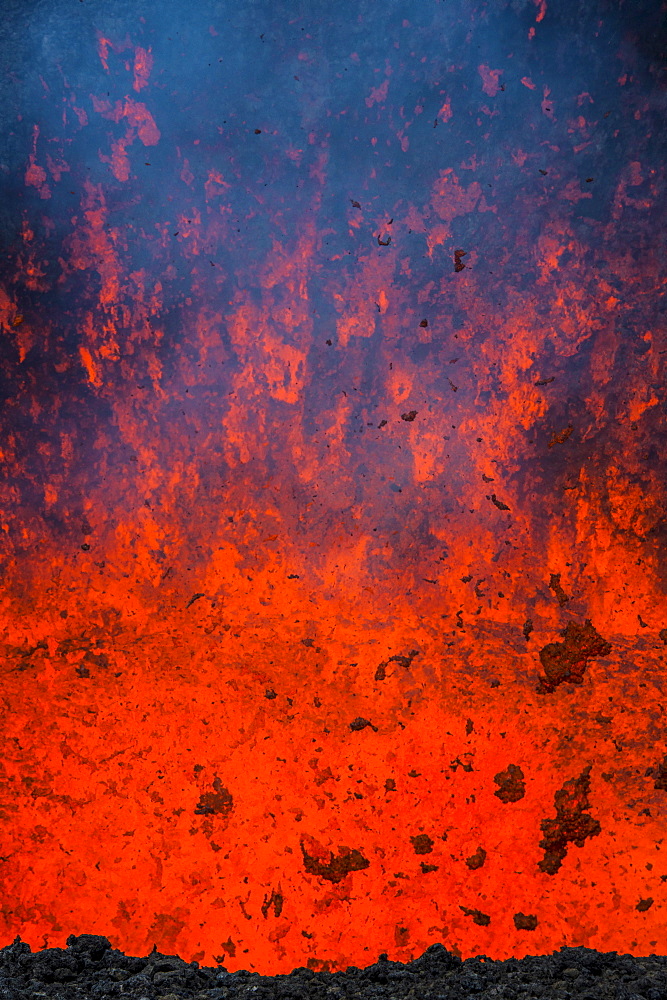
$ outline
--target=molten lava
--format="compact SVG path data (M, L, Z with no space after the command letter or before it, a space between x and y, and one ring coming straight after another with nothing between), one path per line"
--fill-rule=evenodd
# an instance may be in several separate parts
M19 935L32 946L64 946L69 934L102 934L131 955L151 950L268 974L369 964L381 952L404 962L438 941L461 956L524 957L571 945L645 955L667 943L667 745L665 709L667 491L664 290L664 87L651 4L410 1L302 5L282 0L124 6L44 5L34 19L14 11L1 43L17 68L2 85L8 139L3 172L1 527L2 592L1 947Z

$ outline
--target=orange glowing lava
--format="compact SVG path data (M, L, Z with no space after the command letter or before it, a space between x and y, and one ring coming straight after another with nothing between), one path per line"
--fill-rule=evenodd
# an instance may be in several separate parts
M0 765L0 941L64 947L68 934L102 934L128 953L160 952L269 974L368 965L382 952L405 962L437 940L458 954L504 958L549 953L564 944L643 955L667 949L666 563L665 329L657 309L666 276L655 234L665 204L663 171L652 156L650 72L631 47L596 77L559 75L539 43L549 36L552 3L536 2L520 16L507 4L508 36L492 44L477 13L467 36L452 10L389 19L385 38L367 10L367 31L279 18L247 41L252 77L205 3L182 38L153 21L98 29L83 70L44 78L53 117L26 107L15 236L0 292L5 383L0 492L3 753ZM617 38L610 14L598 32Z

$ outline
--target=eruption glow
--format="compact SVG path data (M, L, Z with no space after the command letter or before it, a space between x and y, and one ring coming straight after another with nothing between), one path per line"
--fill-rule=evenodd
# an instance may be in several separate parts
M21 4L4 25L2 204L0 518L3 758L0 763L2 939L63 946L70 933L98 933L135 955L151 949L267 973L368 964L381 952L406 961L437 940L462 956L521 957L571 945L641 954L667 950L667 742L665 712L667 490L664 291L664 31L656 4L527 0L336 0L285 0L64 4Z

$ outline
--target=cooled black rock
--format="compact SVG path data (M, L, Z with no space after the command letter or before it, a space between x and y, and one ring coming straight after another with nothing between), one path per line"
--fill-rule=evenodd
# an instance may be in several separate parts
M582 947L565 947L551 955L495 961L480 955L463 961L440 944L431 945L422 956L406 964L389 961L385 953L371 966L332 973L299 968L286 975L266 976L243 970L231 973L222 967L205 967L154 951L146 957L134 957L112 948L106 937L84 934L67 938L67 949L51 948L36 952L18 938L0 951L0 1000L32 1000L41 996L54 1000L102 1000L119 997L141 1000L235 1000L246 997L250 1000L311 1000L335 1000L340 997L435 1000L468 1000L472 996L480 998L543 998L549 1000L667 1000L667 956L635 957L614 952L602 953Z

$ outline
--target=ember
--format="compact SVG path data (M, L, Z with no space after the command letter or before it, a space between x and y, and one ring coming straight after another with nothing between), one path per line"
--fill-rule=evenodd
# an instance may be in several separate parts
M459 958L545 955L564 945L646 956L667 941L665 658L667 654L667 490L664 291L664 24L649 0L613 5L603 0L393 1L295 4L292 0L44 4L10 5L0 32L7 71L3 76L2 459L0 494L3 659L0 947L20 937L33 948L64 947L70 935L97 935L130 955L163 954L265 974L367 967L382 952L404 963L438 942ZM6 961L28 961L18 944Z

